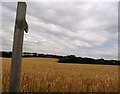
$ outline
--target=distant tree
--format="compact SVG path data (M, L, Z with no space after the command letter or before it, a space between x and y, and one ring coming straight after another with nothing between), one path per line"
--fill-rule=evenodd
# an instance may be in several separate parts
M86 58L76 57L73 55L69 55L62 58L59 58L58 62L63 63L78 63L82 64L80 63L85 64L101 64L114 65L120 65L120 62L115 60L104 60L103 58L95 60L95 59L90 58Z
M38 56L37 53L33 53L33 57L37 57Z
M2 51L2 57L12 57L12 52L8 52Z

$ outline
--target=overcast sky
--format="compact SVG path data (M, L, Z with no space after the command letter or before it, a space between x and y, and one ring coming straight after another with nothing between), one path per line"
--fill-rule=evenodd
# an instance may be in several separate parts
M73 54L77 56L88 57L98 58L113 59L118 59L118 3L116 2L100 2L92 3L88 2L84 3L85 2L61 2L57 3L53 2L27 2L27 13L26 18L29 25L29 33L25 33L24 40L24 44L23 51L32 52L43 53L47 54L68 55ZM2 4L2 33L0 36L1 39L2 37L2 48L0 48L1 49L5 51L12 51L13 35L14 28L17 3L9 2L5 2L3 3Z

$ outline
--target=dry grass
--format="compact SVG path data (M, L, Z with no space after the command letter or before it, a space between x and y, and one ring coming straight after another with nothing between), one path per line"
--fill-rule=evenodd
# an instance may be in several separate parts
M118 66L104 65L93 65L85 64L87 65L81 64L63 64L57 63L57 59L41 58L23 58L22 68L21 79L21 84L20 91L29 92L27 91L38 92L117 92L118 86ZM2 69L3 77L2 75L3 92L9 91L8 90L10 73L10 64L11 60L7 58L2 58L3 62Z

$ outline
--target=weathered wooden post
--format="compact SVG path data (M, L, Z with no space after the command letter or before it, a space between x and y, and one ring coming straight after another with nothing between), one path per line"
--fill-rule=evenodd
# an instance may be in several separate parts
M15 26L14 33L13 47L12 56L11 67L10 82L9 92L19 92L20 80L21 67L22 55L23 37L24 39L24 30L25 30L27 34L28 30L28 26L27 23L25 19L26 13L26 8L27 6L25 2L18 2L16 16Z

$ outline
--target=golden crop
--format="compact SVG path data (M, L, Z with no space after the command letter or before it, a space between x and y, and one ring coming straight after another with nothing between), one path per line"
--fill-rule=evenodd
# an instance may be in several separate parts
M21 78L21 82L20 91L23 92L117 92L118 86L118 66L106 65L79 64L65 64L57 63L57 59L49 58L23 58L22 67ZM3 92L8 92L9 87L10 69L11 59L7 58L2 58L2 86Z

